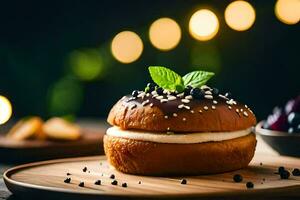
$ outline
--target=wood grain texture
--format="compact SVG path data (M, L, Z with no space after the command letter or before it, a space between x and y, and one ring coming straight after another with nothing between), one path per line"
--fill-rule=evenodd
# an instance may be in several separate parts
M141 197L145 198L168 197L196 197L241 196L257 196L261 195L266 196L287 196L300 197L300 177L292 176L287 180L280 179L279 175L273 173L277 171L278 166L285 166L290 172L293 168L300 167L300 159L288 157L265 155L261 154L255 156L248 168L228 173L202 176L178 177L152 177L128 175L116 171L109 166L106 160L105 156L95 157L86 157L69 159L65 159L28 164L13 168L5 172L4 177L5 182L10 191L18 195L46 195L49 197L55 197L75 199L82 199L86 198L97 199L112 197ZM235 183L232 178L237 173L243 175L243 181L240 183ZM115 186L111 184L112 179L109 177L113 173L119 184ZM247 181L251 181L255 184L253 189L247 189L245 185ZM64 183L64 178L71 177L71 184ZM186 186L179 183L183 177L187 180ZM78 184L83 180L86 187L79 187ZM97 180L101 180L103 184L99 185L93 184ZM121 187L122 182L127 182L128 188ZM83 172L83 167L87 167L87 171ZM67 173L72 173L68 177Z

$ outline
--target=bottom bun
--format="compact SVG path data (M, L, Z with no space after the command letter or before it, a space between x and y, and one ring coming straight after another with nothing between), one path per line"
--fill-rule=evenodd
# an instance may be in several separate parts
M194 175L220 173L240 169L246 167L254 156L256 141L255 134L252 133L246 136L219 142L210 142L194 144L176 144L158 143L128 139L105 135L104 140L104 149L107 157L110 164L118 170L125 173L141 175Z

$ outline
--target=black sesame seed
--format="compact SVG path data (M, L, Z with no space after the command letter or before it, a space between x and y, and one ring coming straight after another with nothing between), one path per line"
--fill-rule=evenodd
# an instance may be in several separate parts
M236 182L240 182L244 179L243 178L240 174L236 174L233 176L233 180Z
M135 90L132 92L132 96L135 97L137 97L139 93L137 92L139 91Z
M281 165L278 169L278 172L279 174L285 170L286 169L282 166Z
M80 187L84 187L84 182L80 182L78 186Z
M110 177L111 179L115 179L115 175L113 174L111 174Z
M156 85L152 83L148 83L146 88L145 92L151 92L155 90Z
M201 89L197 88L193 88L190 92L190 94L191 94L193 98L198 99L203 99L204 95L204 93Z
M187 180L186 179L182 179L181 182L181 184L187 184Z
M219 90L217 88L213 88L212 90L212 94L215 96L217 96L219 94Z
M290 177L290 173L286 170L282 171L280 174L280 178L283 179L288 179Z
M232 94L229 92L228 91L225 95L225 97L230 98L232 98Z
M69 176L72 174L70 173L65 174L68 176Z
M115 180L114 180L110 183L113 185L117 185L119 183Z
M190 95L190 93L193 88L191 86L187 86L184 90L184 96L186 96Z
M295 168L292 172L293 176L300 176L300 170L297 168Z
M96 180L94 184L97 185L101 185L101 180L97 180L97 182Z
M63 181L66 183L70 183L71 182L71 178L67 178Z
M122 183L122 187L127 187L127 183Z
M253 188L254 186L255 185L251 182L247 182L246 185L247 188L250 189L248 188Z
M85 172L87 171L87 167L85 167L82 169L84 173Z
M163 95L163 91L165 91L160 87L159 86L156 90L157 94L159 95Z

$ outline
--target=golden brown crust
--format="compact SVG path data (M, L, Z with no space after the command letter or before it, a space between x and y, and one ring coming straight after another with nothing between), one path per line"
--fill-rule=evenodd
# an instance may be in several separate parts
M153 132L160 132L171 131L176 133L185 132L214 132L233 131L246 129L256 124L256 120L255 116L249 108L243 104L238 103L233 105L226 104L226 100L219 98L217 104L213 104L213 100L204 100L198 101L189 109L177 109L176 112L165 113L162 108L170 102L163 104L160 106L150 106L148 103L145 107L139 102L126 102L126 99L122 99L116 103L109 113L108 122L112 125L118 126L123 129L130 129L145 130ZM203 108L207 106L208 110ZM176 116L172 115L176 113Z
M234 139L217 142L211 142L195 144L175 144L157 143L127 139L105 135L104 140L104 149L110 164L120 171L125 173L143 175L196 175L203 174L220 173L239 169L247 166L251 160L253 158L256 144L255 134L252 133L246 136Z

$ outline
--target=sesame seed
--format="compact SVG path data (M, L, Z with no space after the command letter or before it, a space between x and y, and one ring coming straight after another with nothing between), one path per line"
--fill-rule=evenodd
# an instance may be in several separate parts
M185 109L189 110L191 108L188 106L184 106Z
M156 99L160 100L164 98L163 96L157 96Z
M204 85L202 86L201 87L202 90L206 89L210 89L211 88L206 85Z
M197 111L202 114L202 110Z
M192 113L194 113L194 110L189 111Z
M164 103L169 101L166 99L161 99L160 102L163 103Z
M186 118L182 118L183 121L186 121Z
M168 100L172 101L170 100L176 100L176 97L174 96L168 96Z
M175 113L173 113L173 116L175 117L179 116Z
M151 115L154 117L157 115L155 114Z
M231 110L233 108L230 106L227 107Z
M160 95L156 94L151 97L154 98L155 98L159 96Z
M227 104L232 105L234 104L234 100L232 99L228 100L230 101L226 101Z
M153 107L153 103L150 103L150 107Z
M170 127L167 127L168 132L170 129Z
M149 99L147 100L143 102L142 101L142 106L144 106L149 103Z
M236 112L239 113L239 111L240 110L236 109Z
M218 102L215 100L213 100L213 104L217 104Z
M168 119L168 116L166 115L163 117L166 119Z
M147 93L146 96L149 97L150 95L150 93Z
M244 116L248 117L248 113L245 111L243 112Z
M138 105L134 104L130 106L130 109L133 109L137 107L137 106Z
M243 112L243 109L240 109L241 112Z
M184 107L184 104L179 104L181 105L178 105L179 110L180 109Z
M179 97L183 97L184 95L184 93L180 93L175 96Z
M205 94L208 95L212 95L212 92L208 91L205 91Z
M224 99L228 100L228 98L226 96L219 94L219 98L220 97Z
M184 103L189 103L191 101L187 99L182 99L180 100Z
M245 108L248 108L247 104L246 106L245 104Z
M153 95L157 95L157 92L155 90L150 93Z
M213 105L212 104L212 109L216 109L217 108Z
M189 99L190 100L194 98L190 95L189 95L185 97L185 99Z
M140 95L139 93L137 97L144 97L145 96L145 92L141 92Z
M208 110L208 107L206 106L204 106L204 110Z
M204 98L209 99L213 99L213 96L211 95L205 95Z

